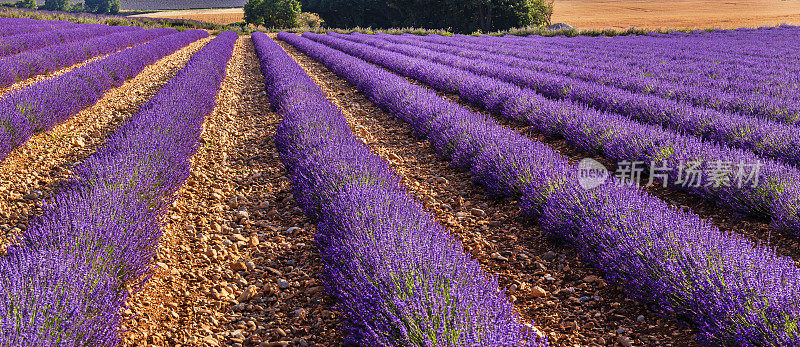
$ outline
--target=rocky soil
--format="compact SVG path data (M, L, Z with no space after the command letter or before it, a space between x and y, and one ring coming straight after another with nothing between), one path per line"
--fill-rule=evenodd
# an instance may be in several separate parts
M211 39L206 37L149 66L141 73L121 86L106 93L95 105L82 111L67 121L46 132L33 136L22 146L11 153L9 157L0 164L0 252L4 252L5 248L15 235L27 228L27 223L32 217L40 212L39 205L55 192L59 184L64 182L72 177L72 169L104 144L106 136L115 129L131 115L137 112L140 105L152 98L161 87L185 65L191 55L207 43ZM39 76L16 84L0 92L7 92L40 81L46 77ZM76 67L74 66L50 75L59 75Z
M251 39L244 36L238 40L219 95L217 108L205 122L201 148L193 158L192 175L164 220L164 236L160 245L155 273L143 291L135 293L129 301L124 345L203 346L231 345L236 346L322 346L341 339L337 327L340 320L332 308L318 277L320 265L313 238L315 228L296 206L291 193L291 187L275 150L273 139L280 116L270 110L264 83Z

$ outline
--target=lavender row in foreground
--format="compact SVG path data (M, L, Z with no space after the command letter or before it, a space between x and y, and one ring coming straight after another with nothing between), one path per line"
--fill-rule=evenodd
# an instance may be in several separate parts
M546 341L538 341L529 329L527 334L504 293L499 289L496 277L486 275L475 260L469 259L460 243L447 234L401 186L400 179L381 158L376 156L352 134L343 114L327 100L325 94L283 50L263 33L254 33L253 38L266 80L270 100L284 117L276 136L276 144L291 178L298 202L307 214L317 219L320 231L316 238L322 254L326 287L338 301L338 306L348 322L348 340L361 346L476 346L480 345L527 346L547 345Z
M199 30L190 30L158 38L144 44L112 54L103 59L82 66L60 76L17 90L0 99L0 161L4 160L10 152L21 145L35 134L49 129L67 120L75 114L97 102L106 91L121 85L127 80L139 74L145 67L195 41L208 36L207 32Z
M764 219L770 219L775 228L797 234L800 229L800 170L756 155L751 152L722 146L689 136L684 136L657 126L642 124L617 114L605 113L565 100L550 100L530 90L461 69L326 35L304 33L303 35L428 84L439 90L457 93L466 100L508 118L525 122L543 134L565 138L572 145L583 151L600 153L611 161L636 163L644 171L659 174L654 183L685 191L732 209Z
M569 77L520 68L506 58L485 54L477 54L441 45L430 45L388 35L381 35L379 39L370 35L351 35L331 34L337 37L372 45L413 57L425 59L517 85L522 88L529 88L550 99L565 99L581 103L606 112L617 113L642 122L660 125L681 133L695 135L720 143L749 150L757 154L793 165L800 165L800 137L796 126L757 118L696 107L686 103L657 96L633 93L629 91L574 79Z
M226 31L194 55L183 69L129 120L109 138L108 143L76 169L77 177L46 206L44 214L34 220L26 233L8 250L9 255L0 259L0 346L114 346L120 343L119 333L120 313L130 287L136 288L143 283L135 282L149 272L160 236L159 219L172 200L171 196L189 176L190 158L197 151L202 122L215 106L215 99L238 35Z
M0 86L5 87L34 76L54 72L60 69L69 67L88 59L117 51L121 49L139 44L161 36L176 33L175 29L159 28L155 29L120 32L83 41L67 43L60 45L25 52L0 59Z
M356 58L301 37L283 32L279 37L320 62L358 88L381 107L409 123L415 132L426 138L438 152L458 166L465 168L493 194L521 197L523 211L543 225L550 232L572 243L587 261L605 273L608 279L621 285L627 293L661 312L674 314L698 328L701 341L735 345L788 345L800 343L797 326L800 315L797 304L800 299L800 271L790 258L776 256L768 247L753 243L740 236L725 233L691 213L684 212L635 188L610 183L588 191L579 186L576 167L544 144L535 142L499 125L491 119L441 98L432 91L408 83L405 79Z

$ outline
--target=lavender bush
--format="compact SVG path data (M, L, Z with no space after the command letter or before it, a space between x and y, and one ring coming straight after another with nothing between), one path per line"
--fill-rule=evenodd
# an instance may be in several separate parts
M0 259L0 346L34 346L119 345L120 314L128 289L137 288L150 270L161 233L158 219L172 201L172 195L189 176L190 158L197 151L202 122L213 110L218 89L223 80L238 34L226 31L193 56L184 68L130 119L109 137L107 144L76 168L76 177L45 206L43 215L34 219L29 228L8 250L9 255ZM198 37L198 33L188 32L182 36L165 37L181 42Z
M64 43L72 42L119 32L123 32L137 30L142 30L136 27L114 27L92 24L85 24L78 27L72 27L56 30L9 36L5 37L0 37L0 56L6 56L27 51Z
M296 198L305 212L317 220L319 231L317 238L324 266L325 285L335 298L348 323L348 342L366 346L483 346L487 345L532 346L548 345L522 326L505 294L498 288L497 279L484 273L477 262L466 255L460 243L447 234L402 187L400 179L381 158L371 153L370 149L353 135L341 111L326 100L325 94L283 50L263 33L254 33L253 38L267 82L268 94L272 103L284 117L275 136L278 150L292 180Z
M729 80L727 88L716 86L711 82L689 81L718 75L724 71L713 65L704 65L701 56L679 58L673 55L643 58L643 56L654 55L653 50L665 50L663 39L633 51L625 50L629 45L621 46L607 40L581 40L581 45L562 47L562 41L547 41L534 39L482 37L478 38L459 36L452 38L431 35L424 37L403 37L423 42L443 44L449 52L472 57L483 56L489 60L543 72L556 74L603 85L620 88L633 92L688 102L696 106L762 118L785 121L796 118L800 110L795 101L780 92L745 88L743 84L751 84L750 76L757 73L743 70L738 78ZM679 77L667 78L663 76L670 66L689 66L693 68ZM703 37L690 42L712 42L727 48L734 46L733 42L713 37ZM630 64L651 60L659 61L645 71ZM746 42L763 42L774 37L766 35L771 31L763 30L764 35L749 38ZM718 53L711 55L717 64L726 62L726 58ZM770 67L784 60L786 56L763 63ZM689 47L669 47L666 51L686 51ZM686 108L694 111L691 107L678 103L667 103ZM642 37L627 42L641 42ZM766 47L758 47L756 51L764 51ZM786 30L780 36L784 41L786 34ZM742 69L738 63L733 69ZM713 66L717 69L709 71Z
M401 74L421 81L443 91L457 93L466 100L509 118L526 122L544 134L562 137L581 150L599 153L614 161L641 162L646 172L665 166L668 176L674 178L684 175L681 164L698 161L706 170L699 171L699 179L703 184L670 185L671 188L680 189L721 205L763 219L770 219L775 228L797 234L800 229L800 170L756 155L751 152L730 148L679 134L656 126L639 123L617 114L603 112L566 100L550 100L532 91L485 76L480 76L464 70L420 59L327 35L303 33L308 37L390 69ZM752 163L760 165L757 179L742 185L736 184L735 170L728 172L721 171L721 184L706 184L715 182L715 171L709 169L717 162ZM656 178L656 183L664 183L662 179Z
M571 65L582 65L610 71L623 71L630 75L638 75L654 77L662 81L671 81L716 91L739 93L755 93L796 99L798 76L797 59L794 55L794 46L800 32L796 26L783 26L775 28L720 30L711 32L675 33L668 35L651 35L640 37L605 39L578 38L563 40L554 40L543 38L519 38L511 37L494 39L483 37L477 42L489 39L496 45L500 43L524 46L550 54L550 58ZM459 35L456 40L476 41ZM565 48L571 53L567 55L562 53Z
M493 54L486 54L449 45L424 43L412 38L381 35L380 40L368 35L333 35L338 37L378 46L391 51L426 59L467 70L480 75L496 78L523 88L529 88L548 98L572 100L606 112L621 114L642 122L661 125L682 133L696 135L716 142L750 150L758 154L794 165L800 164L800 137L797 133L797 127L775 121L705 108L647 93L641 94L591 81L584 81L571 77L568 71L543 72L548 69L540 66L531 67L533 61ZM614 81L627 79L617 76L597 77ZM662 84L655 84L668 89L665 93L672 94L676 90ZM710 91L697 91L717 100ZM554 64L539 63L543 66L558 66ZM774 107L783 110L784 106L779 105ZM718 100L709 102L718 105ZM642 90L651 90L649 86Z
M91 58L115 52L121 49L140 44L159 37L175 33L178 30L158 28L154 29L121 32L86 40L33 50L13 55L0 59L0 86L9 86L16 82L24 80L34 76L54 72L60 69L66 68Z
M491 194L519 197L524 212L544 226L549 232L573 244L587 261L606 273L606 278L618 284L633 297L650 305L657 311L674 315L698 329L700 342L727 345L795 345L800 343L798 300L800 296L799 270L790 258L776 256L769 247L754 243L741 236L723 232L691 213L681 211L633 187L615 185L613 181L589 192L578 185L576 167L544 144L535 142L499 125L490 118L470 111L400 77L357 58L302 37L286 33L277 36L317 60L354 85L378 105L410 124L415 133L427 139L438 152L458 166L471 171L476 181L486 186ZM506 94L485 94L488 100L501 100Z
M34 134L47 130L65 121L78 112L94 104L107 91L121 85L128 79L135 77L147 66L189 44L208 35L204 30L190 30L161 37L135 47L112 54L103 59L82 66L60 76L18 90L4 96L0 101L0 161L4 160L10 152L22 144Z

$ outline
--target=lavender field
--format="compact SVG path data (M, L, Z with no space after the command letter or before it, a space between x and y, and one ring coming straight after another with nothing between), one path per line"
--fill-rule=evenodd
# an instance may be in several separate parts
M645 346L790 346L800 344L800 99L800 69L796 51L800 28L790 26L618 36L466 36L260 32L251 35L0 18L0 257L0 346L331 346Z

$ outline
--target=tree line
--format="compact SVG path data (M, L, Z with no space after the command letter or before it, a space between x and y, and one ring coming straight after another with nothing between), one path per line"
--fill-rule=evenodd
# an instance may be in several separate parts
M508 29L514 27L536 26L548 24L552 13L552 0L298 0L249 0L245 8L245 19L249 23L271 27L290 27L297 24L297 19L301 10L316 13L324 20L328 27L344 28L361 27L386 28L409 27L431 29L446 29L454 32L469 33L479 31L488 32Z
M81 3L71 3L70 0L45 0L43 5L38 5L36 0L20 0L12 4L3 4L21 8L38 9L53 11L60 11L77 13L86 12L100 14L117 14L120 10L121 5L119 0L86 0Z

